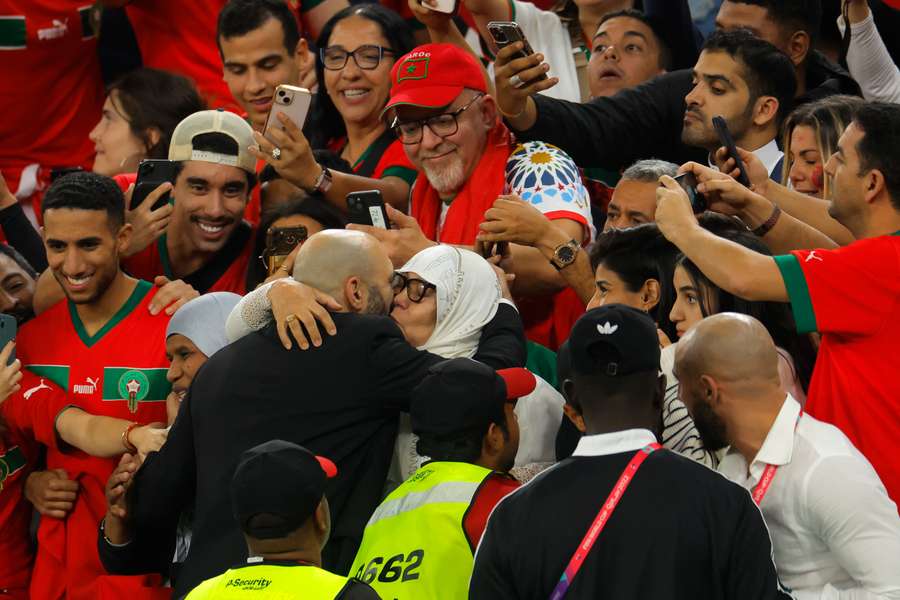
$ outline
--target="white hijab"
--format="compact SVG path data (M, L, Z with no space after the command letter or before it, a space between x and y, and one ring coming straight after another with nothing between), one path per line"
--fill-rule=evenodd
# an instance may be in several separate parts
M436 324L433 333L419 349L428 351L446 358L475 357L483 327L492 320L497 311L502 294L495 271L486 260L474 252L445 245L431 246L418 253L397 271L401 273L415 273L422 279L436 286Z

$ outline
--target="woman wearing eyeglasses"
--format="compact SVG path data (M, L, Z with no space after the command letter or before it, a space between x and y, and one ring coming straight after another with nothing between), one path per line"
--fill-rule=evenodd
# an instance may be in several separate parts
M390 72L396 58L410 51L413 46L411 30L399 16L378 4L363 4L349 7L335 14L324 27L318 40L319 54L316 66L319 87L306 128L307 137L288 122L284 133L277 131L270 132L271 141L256 135L261 149L256 155L274 167L283 178L309 192L318 191L331 203L346 212L346 194L353 191L378 189L387 203L403 210L407 207L410 187L417 174L403 150L403 146L379 117L388 99L391 85ZM334 151L353 166L353 174L337 173L324 168L315 161L312 150L325 148Z

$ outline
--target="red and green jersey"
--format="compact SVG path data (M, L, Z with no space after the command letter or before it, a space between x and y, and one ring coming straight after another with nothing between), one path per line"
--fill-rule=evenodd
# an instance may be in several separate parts
M235 293L242 295L246 293L246 274L253 249L254 229L248 222L240 222L224 245L203 267L181 279L202 294L221 291ZM166 234L163 234L157 241L138 253L123 261L123 266L130 275L143 279L151 280L157 276L164 275L170 279L176 279L169 256Z
M369 145L352 166L354 174L375 179L382 179L386 177L397 177L403 180L410 186L415 182L418 173L406 154L401 143L392 130L387 129L382 135ZM332 141L329 145L329 149L339 155L347 144L347 137Z
M897 376L897 341L900 336L900 236L896 234L858 241L848 246L834 250L797 251L775 258L785 283L798 329L802 333L818 331L822 339L805 409L814 417L838 426L874 466L892 499L900 505L900 462L896 450L900 434L900 380Z
M0 96L0 140L0 167L12 192L21 191L24 198L49 182L50 167L79 166L90 168L95 148L87 135L100 119L105 94L96 45L97 41L90 14L93 2L82 0L0 0L0 72L4 76Z
M25 479L33 469L39 455L37 440L55 447L54 419L66 404L66 399L63 391L45 379L23 370L20 391L12 395L0 405L0 421L7 430L0 435L0 540L0 591L0 597L27 600L33 555L30 542L29 530L32 514L31 506L23 497Z
M165 400L170 389L166 377L165 332L169 319L165 314L151 315L148 306L156 290L149 282L139 281L130 297L109 322L93 335L88 335L72 302L61 301L24 326L17 337L17 353L24 367L66 390L67 400L90 413L124 419L144 424L166 421ZM106 511L104 487L117 461L89 456L79 451L63 453L51 447L47 453L47 468L61 468L80 485L78 500L66 520L42 518L38 534L38 550L31 585L32 598L96 598L96 577L105 573L96 551L97 527Z

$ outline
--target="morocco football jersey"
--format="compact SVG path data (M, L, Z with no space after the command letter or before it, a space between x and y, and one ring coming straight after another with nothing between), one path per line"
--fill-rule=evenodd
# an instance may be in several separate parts
M774 257L785 282L798 330L802 333L818 331L822 338L805 408L815 418L834 424L842 430L873 465L894 502L900 505L900 461L896 451L900 433L900 380L897 376L898 338L900 334L900 234L861 240L842 248L831 250L795 251L788 255Z
M166 421L165 400L170 389L166 377L165 332L169 317L163 314L151 315L148 306L156 290L149 282L139 281L130 297L109 322L93 335L88 334L73 304L64 299L23 327L17 339L17 352L22 364L40 377L44 377L66 390L68 402L90 413L124 419L144 424ZM75 506L66 519L42 518L38 534L38 550L31 585L32 598L96 598L96 578L105 572L98 558L96 547L98 525L106 511L104 487L117 461L89 456L79 451L64 453L51 447L47 453L47 468L64 468L70 479L77 480L81 488Z

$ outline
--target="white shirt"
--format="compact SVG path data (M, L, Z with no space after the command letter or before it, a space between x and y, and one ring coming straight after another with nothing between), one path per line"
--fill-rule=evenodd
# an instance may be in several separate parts
M609 455L638 450L650 444L657 442L656 438L650 430L644 429L631 429L612 433L588 435L581 437L572 456L584 456L588 457Z
M778 147L776 140L772 139L770 142L752 152L762 163L765 167L770 177L773 171L783 156L783 152ZM708 158L708 163L711 168L718 170L718 168L713 161L711 154Z
M772 537L776 566L781 582L793 589L796 599L847 599L900 598L900 518L882 483L870 464L838 428L803 414L798 423L800 405L788 394L782 408L759 451L749 467L741 454L732 448L718 465L719 472L750 491L755 487L767 465L777 465L778 469L760 506Z

